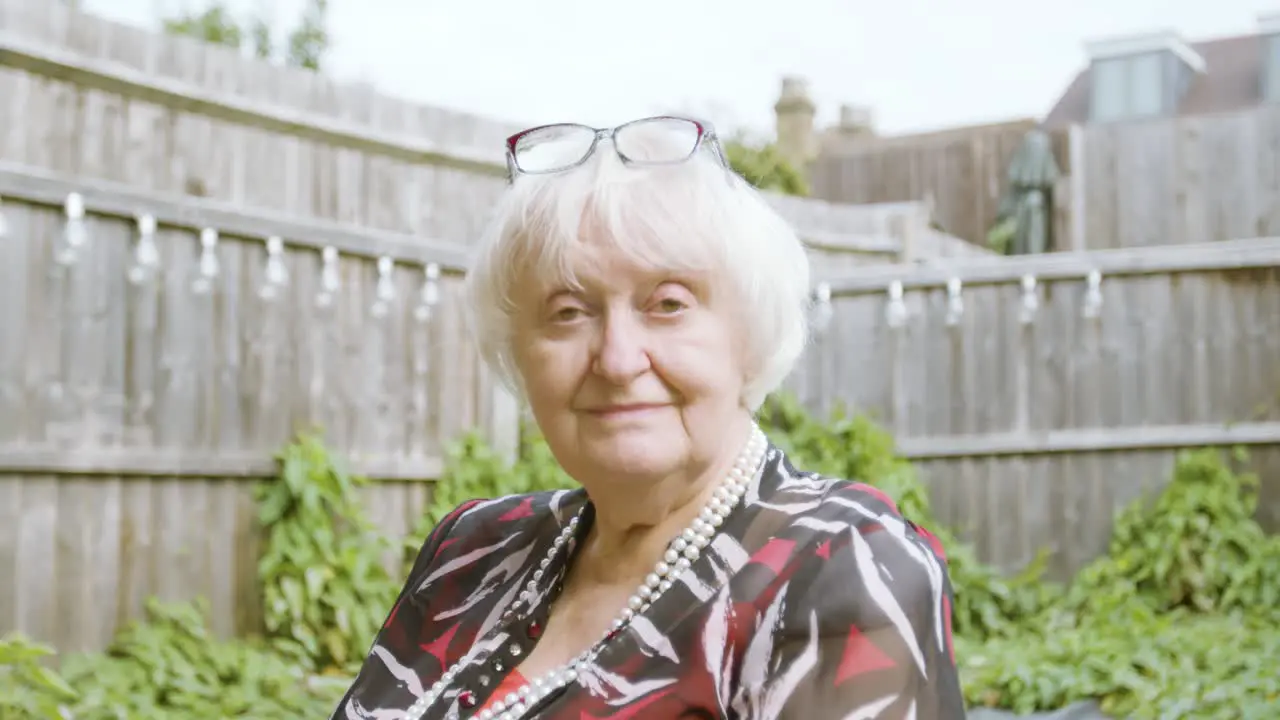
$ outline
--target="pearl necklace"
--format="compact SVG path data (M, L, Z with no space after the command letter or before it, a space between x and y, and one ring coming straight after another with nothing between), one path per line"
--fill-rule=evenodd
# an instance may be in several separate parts
M752 434L729 474L691 525L672 539L663 555L600 640L564 665L532 680L474 716L475 720L516 720L543 698L577 680L580 670L600 654L605 644L628 626L637 615L643 613L673 585L673 580L696 560L745 493L758 469L767 448L767 440L758 427L753 425ZM561 531L528 582L502 616L505 620L530 601L547 570L573 538L580 523L585 506ZM402 720L420 720L432 703L441 698L476 650L474 646L405 711Z

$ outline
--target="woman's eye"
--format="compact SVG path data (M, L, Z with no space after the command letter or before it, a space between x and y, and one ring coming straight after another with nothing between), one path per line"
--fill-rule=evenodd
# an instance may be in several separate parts
M656 305L658 312L665 314L675 314L687 308L686 304L679 300L674 298L666 298L659 301Z
M581 309L576 307L564 307L554 312L552 317L555 321L562 322L572 321L578 317L581 313Z

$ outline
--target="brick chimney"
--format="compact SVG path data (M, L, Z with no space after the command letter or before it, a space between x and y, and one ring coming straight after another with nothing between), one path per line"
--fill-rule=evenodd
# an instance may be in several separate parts
M865 106L849 104L842 104L839 109L839 119L835 129L841 137L875 136L874 117L872 109Z
M808 79L796 76L787 76L782 79L781 94L775 105L777 147L780 154L797 169L804 168L816 155L817 145L814 127L816 107L810 95Z

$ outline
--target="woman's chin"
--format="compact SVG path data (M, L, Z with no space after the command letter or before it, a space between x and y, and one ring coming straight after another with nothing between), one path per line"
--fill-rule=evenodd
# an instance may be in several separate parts
M660 477L668 474L679 467L681 463L675 443L657 438L648 433L620 433L612 436L593 439L586 449L592 465L604 472L630 478Z

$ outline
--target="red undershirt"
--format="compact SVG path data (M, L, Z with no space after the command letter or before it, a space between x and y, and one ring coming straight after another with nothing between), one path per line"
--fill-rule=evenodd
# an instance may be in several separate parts
M491 695L488 701L482 706L478 708L477 712L487 709L510 694L515 692L528 683L518 670L512 668L512 671L504 677Z

